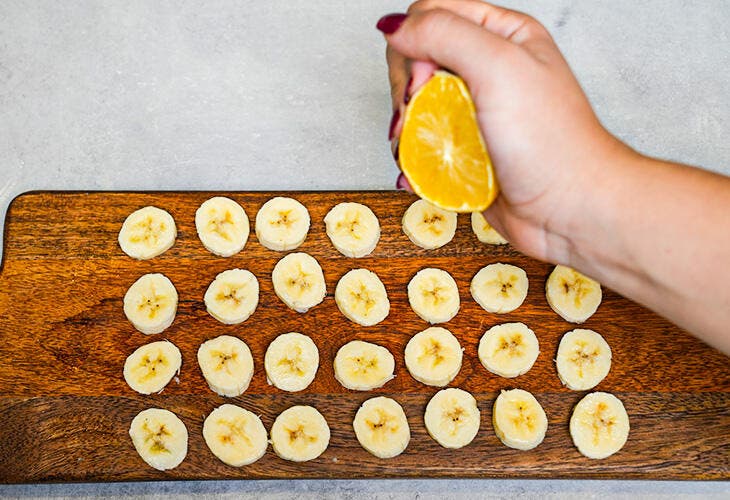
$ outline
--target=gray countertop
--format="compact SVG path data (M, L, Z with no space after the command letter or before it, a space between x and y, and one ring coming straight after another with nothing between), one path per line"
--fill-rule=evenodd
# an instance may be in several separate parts
M137 190L392 189L396 173L386 139L390 111L383 39L373 26L382 13L404 10L408 2L319 0L257 2L253 1L4 1L0 2L0 208L2 215L13 196L30 189ZM724 0L698 2L541 0L504 2L538 16L556 37L607 128L639 150L730 174L730 4ZM370 480L366 481L251 481L2 486L0 495L36 497L124 496L310 498L338 497L413 498L521 496L527 498L604 496L730 496L729 482L445 480Z

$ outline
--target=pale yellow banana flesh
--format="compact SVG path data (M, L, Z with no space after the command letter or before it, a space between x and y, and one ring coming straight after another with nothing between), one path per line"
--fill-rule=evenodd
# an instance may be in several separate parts
M142 394L150 394L160 392L175 376L179 374L182 360L180 350L170 341L157 341L140 347L136 350L126 359L123 372L125 380L132 389Z
M229 257L241 251L247 242L250 230L248 217L243 208L232 199L224 197L214 197L205 201L196 211L195 222L198 236L205 248L212 253L224 257Z
M163 253L174 245L177 234L176 226L173 217L167 212L154 206L147 206L132 213L126 218L118 235L118 242L122 250L130 257L141 260L151 259Z
M412 337L405 348L405 365L413 378L427 385L442 387L451 382L457 376L462 364L463 350L455 336L447 329L440 327L430 327Z
M272 283L276 294L288 307L302 314L323 301L326 294L326 286L322 269L316 259L310 255L303 252L289 253L277 263L272 272Z
M243 393L248 387L253 375L254 368L253 359L249 347L241 340L235 337L224 335L204 342L198 349L198 362L204 377L210 388L216 393L222 396L235 397Z
M628 415L622 402L612 394L601 392L596 392L587 395L577 404L573 411L570 422L570 433L575 445L583 456L594 459L602 459L612 455L617 452L623 447L627 440L630 428Z
M363 447L372 454L379 458L391 458L401 454L406 448L410 440L410 430L406 416L402 408L395 400L385 397L375 397L365 401L357 412L353 422L353 426L357 439Z
M415 245L425 249L435 249L444 246L453 239L457 225L457 214L437 207L424 200L417 200L405 211L402 221L403 231Z
M305 206L293 198L275 197L265 203L258 211L255 222L255 232L260 243L268 249L278 251L285 251L292 250L300 246L306 238L310 225L310 218L309 213Z
M478 349L479 358L483 366L489 371L505 378L514 378L527 372L534 364L539 354L539 345L537 337L533 331L523 323L506 323L491 327L481 338Z
M138 331L148 335L160 333L171 325L176 315L178 300L178 294L172 282L164 275L157 273L150 273L142 276L130 286L124 297L124 312L127 318Z
M475 398L467 392L457 388L448 388L440 391L433 396L427 405L424 417L424 422L430 436L442 446L446 448L461 448L471 443L478 433L480 422L480 414Z
M258 305L259 295L259 286L258 281L251 271L241 269L231 269L219 273L206 291L204 299L208 313L223 324L238 324L248 319L253 313Z
M485 266L472 279L470 289L473 298L482 308L489 312L500 314L512 312L522 305L527 295L528 289L528 278L524 270L514 265L498 263Z
M546 298L548 303L555 312L568 322L577 323L583 323L595 313L602 300L602 293L600 283L566 266L557 265L546 282Z
M271 429L271 444L276 454L283 459L298 462L313 460L321 455L328 446L330 438L330 429L325 419L321 413L311 406L293 406L282 412L276 419Z
M188 432L183 422L173 413L164 409L150 408L140 412L130 423L129 434L136 450L142 459L153 468L160 470L168 470L176 467L183 461L187 454L188 444Z
M471 225L474 233L480 242L492 245L499 245L508 244L507 240L494 229L486 220L480 212L472 212L471 217Z
M381 387L394 377L395 362L392 354L384 347L370 343L356 340L343 345L338 351L333 362L335 377L344 387L354 390L366 391Z
M609 374L612 358L612 353L610 347L603 337L595 331L586 329L576 329L564 334L560 341L556 358L556 365L559 377L563 384L573 390L588 390L599 384Z
M267 433L259 417L253 413L240 407L229 404L223 404L212 411L205 420L203 426L203 437L208 447L215 456L228 465L239 467L253 463L259 459L265 454L268 444Z
M319 353L317 347L310 337L296 332L290 332L278 336L268 347L265 356L264 363L268 382L282 390L294 392L306 389L314 379L319 365Z
M384 320L389 313L390 305L385 287L382 282L376 274L366 269L354 269L343 275L338 282L335 292L335 300L339 310L350 320L363 326L372 326Z
M339 252L348 257L358 258L363 257L371 253L377 245L380 235L380 226L377 218L370 208L362 204L346 202L337 205L331 209L325 217L326 232L332 243Z
M547 430L548 422L544 411L539 403L530 392L519 389L514 389L507 391L503 390L495 402L493 409L493 425L495 433L506 446L521 450L527 450L537 447L543 440Z
M409 303L414 312L425 321L433 324L446 322L450 320L458 313L460 306L460 298L457 284L451 275L444 270L433 268L423 268L410 281L407 287Z

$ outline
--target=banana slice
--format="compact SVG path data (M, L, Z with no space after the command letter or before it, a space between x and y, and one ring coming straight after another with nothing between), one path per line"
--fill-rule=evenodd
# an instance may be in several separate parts
M315 377L319 364L319 352L314 342L307 336L300 333L292 332L280 335L269 344L265 356L264 364L268 382L281 390L292 392L300 391L308 387Z
M257 213L255 224L256 235L260 243L268 249L278 251L285 251L294 249L300 246L306 238L310 225L310 217L306 207L299 202L291 198L281 197L275 197L265 203Z
M577 404L573 411L570 421L570 433L574 443L581 454L592 459L600 459L605 458L617 452L623 447L627 440L630 428L628 415L623 404L618 398L611 394L603 392L596 392L587 395Z
M472 229L480 242L493 245L503 245L508 243L506 239L491 226L480 212L472 212L471 217L471 223Z
M457 225L457 214L437 207L424 200L417 200L405 211L402 221L403 231L414 244L425 249L435 249L446 245L454 237Z
M163 253L174 245L177 234L176 226L172 217L168 212L153 206L147 206L132 213L126 218L118 235L118 242L123 252L134 259L145 260L153 258Z
M335 377L344 387L354 390L366 391L381 387L393 378L395 365L394 358L386 348L375 344L356 340L343 345L338 351L333 362Z
M220 272L209 286L205 294L204 299L208 313L222 323L231 325L241 323L250 317L257 307L259 298L259 285L257 279L250 271L241 269L232 269Z
M343 315L352 321L363 326L371 326L380 322L388 316L390 305L385 287L377 275L373 272L366 269L354 269L345 274L338 282L335 292L335 301Z
M380 235L380 226L377 218L370 208L358 203L340 203L331 209L325 217L326 232L332 243L339 252L348 257L359 258L369 254L376 248Z
M271 444L276 454L283 459L298 462L308 461L316 458L324 452L329 444L330 434L329 426L321 413L311 406L293 406L282 412L276 419L271 429Z
M253 360L249 347L241 340L235 337L224 335L204 342L199 348L197 356L199 365L205 379L212 391L222 396L235 397L243 393L249 386L253 373Z
M566 321L574 323L582 323L595 313L602 299L601 285L596 281L566 266L557 265L546 282L546 295L547 301L551 308Z
M548 422L544 410L531 393L520 389L502 390L495 402L493 409L493 424L495 433L504 444L512 449L527 450L537 447L543 440L547 430Z
M321 266L313 257L308 254L300 252L286 255L275 266L272 273L272 281L276 295L289 307L297 312L304 313L309 309L322 302L326 294L326 286Z
M601 335L594 331L586 329L575 329L565 334L559 344L556 360L556 364L559 378L564 385L573 390L587 390L596 386L606 377L610 370L612 358L612 353L609 345Z
M247 242L250 230L248 217L243 208L232 199L224 197L214 197L204 202L196 211L195 222L197 233L204 247L212 253L224 257L229 257L241 251Z
M188 445L188 433L185 425L175 414L167 410L156 408L152 408L141 411L132 421L129 430L129 434L136 450L140 456L147 464L156 469L162 471L174 468L180 464L186 456Z
M440 327L431 327L413 336L405 347L405 365L413 378L427 385L441 387L445 386L455 378L461 368L462 362L463 350L455 336L447 329Z
M511 312L518 308L524 301L527 295L529 282L525 270L510 264L494 263L483 268L472 278L470 289L473 299L486 311L499 314Z
M265 453L268 445L267 432L259 417L253 413L240 407L230 404L223 404L211 412L205 420L203 426L203 437L208 447L215 456L228 465L239 467L253 463L262 457Z
M430 436L443 447L455 449L468 445L477 435L480 425L480 413L475 399L469 392L456 388L442 389L434 395L427 405L424 417L425 426Z
M160 333L170 326L175 318L178 301L178 294L172 282L162 274L157 273L143 275L129 287L124 297L124 312L127 318L138 331L148 335Z
M400 455L406 448L410 440L410 430L406 416L401 406L395 400L382 396L369 399L364 402L357 412L353 422L353 426L357 439L363 448L378 458L390 458Z
M459 291L456 283L449 273L440 269L432 268L426 268L419 271L411 280L408 285L408 297L410 305L416 314L424 320L432 324L446 322L452 319L458 312L460 305Z
M138 348L126 359L123 372L125 380L132 389L142 394L150 394L160 392L172 379L175 375L179 374L182 360L180 350L170 341L156 341Z
M479 358L484 367L492 373L507 378L514 378L527 372L534 364L539 354L539 344L535 333L523 323L507 323L491 327L481 338L478 349Z

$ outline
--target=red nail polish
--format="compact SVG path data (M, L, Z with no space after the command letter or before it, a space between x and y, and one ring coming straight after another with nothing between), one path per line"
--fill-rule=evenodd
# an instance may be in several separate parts
M383 16L379 19L375 27L382 32L387 35L395 33L403 23L407 16L406 14L398 13L394 13Z
M413 79L411 75L405 87L404 96L404 104L408 104L410 100L410 89Z
M396 162L397 163L399 159L399 139L396 139L393 151L393 155L394 159Z
M388 135L388 139L389 141L393 139L395 127L398 121L400 116L400 112L398 108L394 112L390 122Z

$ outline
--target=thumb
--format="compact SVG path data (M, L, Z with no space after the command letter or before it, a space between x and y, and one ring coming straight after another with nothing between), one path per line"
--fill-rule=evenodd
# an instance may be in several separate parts
M492 81L503 73L500 69L509 59L514 60L516 53L521 51L520 47L475 23L448 10L438 8L421 11L415 11L408 15L402 14L393 14L380 19L377 26L385 35L388 42L397 52L410 59L429 61L453 71L465 79L470 86ZM474 63L485 59L489 61L489 65Z

